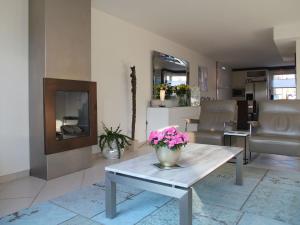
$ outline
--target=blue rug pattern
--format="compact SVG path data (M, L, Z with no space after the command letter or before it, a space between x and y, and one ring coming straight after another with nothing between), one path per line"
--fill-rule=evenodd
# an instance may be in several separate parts
M235 164L226 164L207 177L201 182L195 185L193 189L193 225L300 225L300 173L293 172L268 170L244 166L244 184L240 186L235 185ZM175 225L179 224L178 201L172 198L149 192L139 190L133 187L117 185L117 217L113 219L107 219L105 216L105 207L104 203L105 191L105 187L104 182L100 182L89 187L84 188L41 204L37 204L30 208L22 210L13 214L0 218L0 225L103 225Z

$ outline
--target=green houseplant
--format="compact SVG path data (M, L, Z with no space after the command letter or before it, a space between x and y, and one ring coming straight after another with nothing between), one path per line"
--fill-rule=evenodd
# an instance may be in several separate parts
M113 127L108 128L103 124L104 133L103 134L99 136L99 145L100 149L104 156L105 157L109 159L114 159L118 158L120 159L124 151L124 148L130 145L129 140L133 140L130 137L121 133L123 131L120 129L120 125L115 129L111 128Z
M188 85L184 84L181 84L175 87L175 92L178 98L178 102L179 106L187 106L188 104L188 100L190 93L190 87Z

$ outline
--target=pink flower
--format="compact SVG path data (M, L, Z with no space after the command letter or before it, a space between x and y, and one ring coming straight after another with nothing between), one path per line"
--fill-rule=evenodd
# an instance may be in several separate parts
M176 142L172 140L173 141L169 141L168 146L169 148L173 148L175 146Z
M169 127L171 128L167 128L164 130L168 135L172 135L177 133L177 129L174 127Z
M183 144L184 143L183 139L181 135L177 135L175 138L176 144Z
M178 148L184 145L188 142L188 134L179 132L175 127L169 127L171 128L167 128L162 131L152 131L149 136L148 139L149 144L154 145L162 144L162 146L166 146L170 149Z
M182 136L184 142L187 143L189 141L189 137L187 133L183 133Z
M151 132L149 136L148 141L150 142L157 137L158 133L158 131L151 131Z
M160 132L158 132L157 137L157 138L160 142L164 137L164 133Z

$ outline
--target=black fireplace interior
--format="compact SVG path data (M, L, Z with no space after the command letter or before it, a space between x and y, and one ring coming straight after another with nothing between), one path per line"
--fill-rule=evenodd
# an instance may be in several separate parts
M79 137L86 136L90 136L89 117L89 109L88 92L74 91L57 91L56 94L56 140L61 140Z

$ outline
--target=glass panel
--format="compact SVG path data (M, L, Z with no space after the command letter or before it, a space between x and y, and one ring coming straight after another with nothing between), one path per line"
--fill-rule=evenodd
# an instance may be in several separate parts
M274 100L287 99L296 99L296 88L274 88L273 90Z
M281 87L282 88L295 88L296 86L296 81L295 74L285 74L283 75L274 75L272 81L272 87L277 88Z
M61 140L79 137L84 136L89 136L90 134L89 119L88 92L64 91L57 91L56 94L56 140Z

